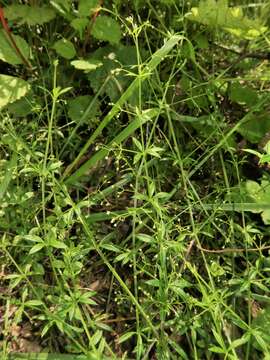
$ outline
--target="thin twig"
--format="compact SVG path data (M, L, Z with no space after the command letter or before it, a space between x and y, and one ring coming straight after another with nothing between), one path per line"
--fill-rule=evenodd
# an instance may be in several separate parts
M192 249L195 242L194 238L190 243L186 251L186 253L183 260L182 264L180 268L179 273L183 273L182 272L184 269L190 253Z
M98 16L99 16L100 10L102 6L103 0L100 0L99 2L99 6L97 10L94 13L89 26L88 25L86 33L85 37L85 40L83 46L83 54L85 54L86 50L86 45L87 47L88 41L89 39L94 25Z
M197 243L197 248L202 251L208 253L212 253L216 254L223 253L228 253L235 252L239 253L246 252L255 252L259 251L268 250L270 249L270 245L268 246L261 247L255 248L235 248L217 249L207 249L202 247L198 244Z
M223 50L231 52L241 57L241 59L246 58L251 58L265 60L270 60L270 52L260 53L249 52L245 53L246 52L240 52L232 48L226 47L213 42L212 44L217 47Z
M120 318L108 319L102 320L103 323L111 323L124 322L132 320L134 320L137 318L135 317L126 317L128 318L122 317L118 317Z

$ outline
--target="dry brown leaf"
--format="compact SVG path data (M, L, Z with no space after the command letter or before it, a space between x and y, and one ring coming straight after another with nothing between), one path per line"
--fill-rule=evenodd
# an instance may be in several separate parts
M89 289L93 291L97 291L99 289L100 285L100 281L98 280L94 281L94 282L90 284Z
M22 338L17 341L17 343L19 348L19 352L26 353L37 353L41 352L42 349L38 343L34 341L30 341L23 338Z
M259 304L259 303L254 300L252 300L251 303L251 313L253 318L256 318L262 310L262 309Z
M21 333L21 326L17 325L18 324L13 323L10 328L10 334L14 337L19 337Z

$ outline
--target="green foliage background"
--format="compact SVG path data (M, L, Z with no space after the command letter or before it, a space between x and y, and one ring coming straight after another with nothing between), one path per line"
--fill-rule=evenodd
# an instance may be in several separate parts
M269 3L215 0L190 1L161 0L105 1L94 0L6 1L1 1L0 59L0 266L0 333L1 359L256 359L269 359L269 252L270 198L269 163L270 158L269 69Z

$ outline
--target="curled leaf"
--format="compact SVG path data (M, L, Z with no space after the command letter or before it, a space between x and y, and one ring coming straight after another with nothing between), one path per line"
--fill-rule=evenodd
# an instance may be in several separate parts
M80 70L84 70L86 72L92 71L103 65L101 61L94 59L90 60L75 60L71 61L71 65L73 65L76 69Z

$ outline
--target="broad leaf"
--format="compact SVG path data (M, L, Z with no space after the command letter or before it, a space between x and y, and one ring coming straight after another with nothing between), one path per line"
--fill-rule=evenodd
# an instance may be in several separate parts
M121 36L121 31L120 26L117 21L112 18L111 17L102 15L102 16L97 17L97 18L93 27L92 34L96 39L109 42L112 44L117 44L120 42Z
M100 1L98 0L79 0L79 4L78 8L79 16L83 17L86 16L91 16L93 12L97 11L96 10L99 6Z
M264 224L269 225L270 223L270 209L268 210L264 210L261 214L262 219Z
M83 18L77 18L71 21L70 25L76 30L79 32L80 38L82 41L83 37L83 33L89 23L89 19L85 17L81 17Z
M6 18L11 21L16 21L20 23L20 24L25 23L29 25L40 25L50 21L55 18L55 13L53 9L49 7L45 6L34 6L14 4L9 6L4 9Z
M245 185L247 193L254 201L259 202L263 202L264 200L264 191L262 191L261 187L256 181L248 180Z
M73 99L69 100L68 101L68 114L71 119L75 122L80 122L83 117L89 106L91 106L91 108L90 112L89 110L88 112L89 114L83 119L82 123L94 121L96 115L99 109L98 107L98 103L96 102L91 105L93 98L89 95L85 95L83 96L79 96Z
M66 59L71 59L76 55L76 51L74 46L70 41L65 39L62 39L54 43L53 48L56 50L57 54L61 56Z
M233 101L241 104L241 103L245 104L249 106L255 105L258 100L258 96L256 91L249 87L242 85L238 82L231 84L229 95L230 99Z
M88 74L88 78L95 93L100 91L100 85L106 83L101 93L106 93L112 101L116 101L132 80L132 77L127 74L134 72L134 67L137 63L136 49L132 46L120 46L117 48L111 46L107 46L97 50L91 55L91 59L88 61L102 62L104 66L98 67L95 71Z
M269 336L270 316L270 307L268 302L268 298L267 297L267 302L262 302L263 305L264 303L264 308L260 309L259 310L256 316L253 320L251 324L251 327L253 330L254 337L257 343L260 348L264 341L265 341L266 344L269 344ZM266 356L265 359L269 359ZM262 348L263 350L263 345Z
M266 134L270 131L270 117L268 113L264 113L260 114L255 114L249 117L245 122L241 124L237 130L237 132L241 134L244 138L253 143L257 143L261 141Z
M30 85L25 81L19 78L1 74L0 77L0 109L7 105L8 104L13 102L23 97L30 89Z
M8 109L9 114L11 114L16 117L24 117L31 113L35 111L39 113L41 108L41 104L35 98L32 92L26 97L24 97L8 105Z
M270 223L270 184L269 180L262 179L260 185L257 181L249 180L243 183L238 187L232 190L231 195L231 200L236 203L244 205L238 209L234 206L234 211L249 211L253 213L260 213L264 224L269 225ZM246 206L245 203L253 205L255 206Z
M229 32L239 37L246 39L250 39L255 38L259 36L267 30L267 28L261 24L259 20L254 20L250 19L243 14L242 8L238 7L229 7L227 0L203 0L199 2L199 6L191 8L191 13L187 14L187 18L191 20L196 21L205 25L213 27L220 27Z
M4 30L0 30L0 60L9 63L13 65L22 64L22 60L18 55L16 51L8 38ZM30 50L28 45L25 40L21 37L17 35L13 35L13 38L17 46L23 55L26 59L29 58Z

